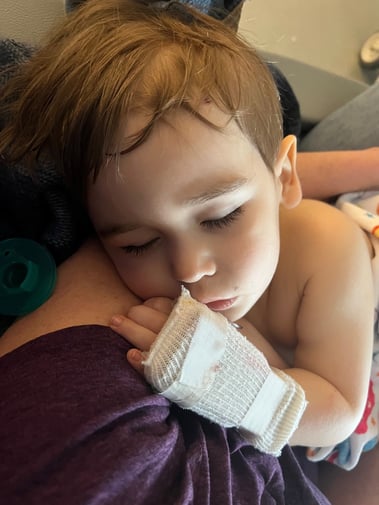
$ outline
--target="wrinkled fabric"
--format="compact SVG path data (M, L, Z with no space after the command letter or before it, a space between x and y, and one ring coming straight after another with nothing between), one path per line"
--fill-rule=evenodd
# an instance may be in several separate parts
M182 3L190 5L205 13L213 16L220 19L223 19L238 6L244 1L242 0L177 0ZM81 4L85 3L85 0L66 0L65 3L66 11L72 11L73 9Z
M126 504L141 505L275 505L325 505L329 503L305 476L290 448L286 446L280 459L259 452L247 444L234 429L224 429L190 412L181 409L151 390L143 378L128 365L125 355L130 345L108 328L100 326L82 326L65 329L43 336L22 346L0 359L0 466L1 502L10 505Z

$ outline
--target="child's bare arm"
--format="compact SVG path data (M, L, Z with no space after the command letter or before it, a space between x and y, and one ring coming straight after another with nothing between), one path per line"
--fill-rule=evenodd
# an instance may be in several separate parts
M306 282L297 319L297 340L293 368L285 370L304 388L309 404L299 426L292 439L293 444L326 446L337 443L351 434L360 420L366 402L372 354L374 305L372 272L368 247L362 231L345 216L338 211L320 203L311 202L302 210L309 233L303 233L304 249L311 252L304 255L303 263L299 263L299 269L311 273ZM300 233L295 238L299 242Z

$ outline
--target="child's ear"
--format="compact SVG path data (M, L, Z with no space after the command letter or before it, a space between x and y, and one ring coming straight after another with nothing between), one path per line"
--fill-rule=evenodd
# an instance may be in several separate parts
M296 168L296 158L297 140L294 135L288 135L282 140L274 168L274 173L280 184L281 196L281 203L287 208L291 208L296 206L300 203L302 196L302 191Z

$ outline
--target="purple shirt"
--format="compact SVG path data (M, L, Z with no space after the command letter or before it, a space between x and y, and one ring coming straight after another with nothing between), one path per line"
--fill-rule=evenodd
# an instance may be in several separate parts
M65 329L43 336L22 346L0 359L0 502L9 505L98 505L102 504L161 505L273 505L325 505L329 503L305 476L290 448L286 447L279 459L259 452L247 444L236 430L222 428L188 411L183 410L153 392L146 382L128 364L125 357L129 344L105 326L82 326Z

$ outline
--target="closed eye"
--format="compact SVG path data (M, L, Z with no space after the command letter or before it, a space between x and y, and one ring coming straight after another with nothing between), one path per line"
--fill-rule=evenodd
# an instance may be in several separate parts
M230 225L241 215L243 211L243 207L238 207L230 213L223 217L218 219L204 221L200 224L204 227L210 230L221 229L226 227Z
M149 250L158 239L159 238L155 238L146 243L139 245L130 245L121 247L122 250L128 254L134 255L135 256L139 256L143 254Z
M222 229L230 225L237 220L239 216L243 213L243 207L239 207L234 210L222 218L210 220L206 220L201 222L201 226L209 230L213 230ZM125 253L136 256L141 256L151 248L159 239L158 237L143 244L137 245L129 245L121 247L121 248Z

